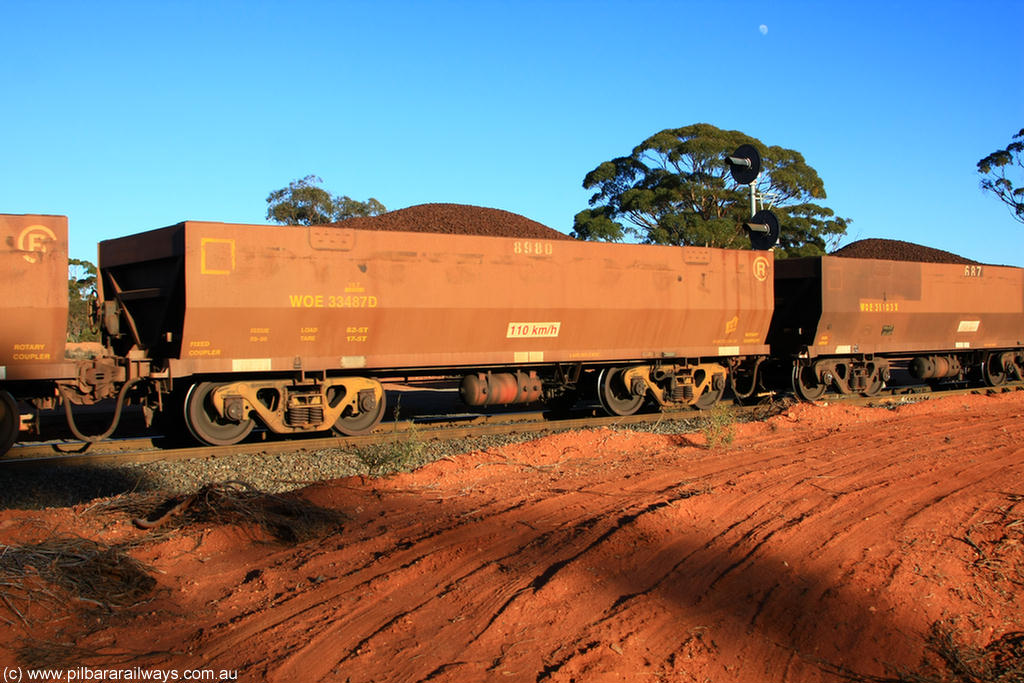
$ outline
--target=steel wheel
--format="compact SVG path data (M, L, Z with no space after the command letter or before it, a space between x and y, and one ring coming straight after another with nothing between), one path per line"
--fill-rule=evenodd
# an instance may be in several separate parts
M795 364L792 376L792 382L794 391L798 398L810 402L817 400L825 393L827 386L819 382L812 368Z
M382 392L380 401L376 401L373 406L362 406L359 414L352 414L348 408L335 422L332 429L335 433L345 436L355 436L367 433L381 421L386 408L386 401L385 396Z
M983 376L985 383L989 386L1001 386L1006 380L1006 373L1000 361L999 354L991 354L985 358L983 365Z
M876 370L868 379L868 384L862 394L867 397L872 397L878 395L885 386L885 382L881 375L882 374L880 370Z
M603 368L598 375L597 386L598 397L603 408L610 415L626 416L635 414L643 404L645 400L645 395L635 396L623 382L624 368Z
M718 389L714 388L715 378L713 376L711 385L692 405L699 410L707 410L713 408L721 399L724 394L725 388L727 383L724 376L719 375L721 378L720 383L721 385Z
M205 382L191 386L184 400L184 415L186 424L191 434L199 441L206 444L219 446L237 444L252 431L255 424L251 417L239 422L228 421L218 414L210 402L210 393L224 384Z
M6 391L0 391L0 457L6 454L11 447L16 441L18 436L20 424L20 415L17 407L17 403L11 394Z

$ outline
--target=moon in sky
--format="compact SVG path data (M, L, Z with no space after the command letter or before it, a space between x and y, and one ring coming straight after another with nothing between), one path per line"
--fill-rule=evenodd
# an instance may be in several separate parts
M762 35L766 35L768 31L768 29L767 25L763 24L761 24L758 29Z

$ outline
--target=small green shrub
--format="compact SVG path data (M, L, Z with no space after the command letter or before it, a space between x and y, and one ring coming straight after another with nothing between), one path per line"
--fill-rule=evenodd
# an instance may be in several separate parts
M707 449L713 449L730 445L735 437L735 416L725 404L717 404L709 410L702 413L699 422L700 432L705 436Z
M377 477L409 470L422 463L426 445L420 436L415 426L411 426L406 434L401 435L394 441L390 443L369 446L356 450L355 455L358 462L365 468L368 475Z

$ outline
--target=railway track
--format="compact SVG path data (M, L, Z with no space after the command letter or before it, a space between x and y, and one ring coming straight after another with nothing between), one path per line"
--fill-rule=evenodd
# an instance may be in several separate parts
M99 465L158 462L252 454L267 455L324 451L328 449L350 449L399 442L413 438L425 441L453 441L477 437L516 434L535 434L582 429L697 421L703 413L691 410L645 413L625 417L596 415L596 408L565 418L554 418L542 411L536 411L457 416L427 415L384 423L368 435L343 437L335 436L280 439L267 432L259 432L241 443L229 446L175 446L169 439L142 437L109 440L90 445L80 441L40 442L16 446L0 462L0 470L27 467ZM1011 383L1000 387L970 387L932 391L928 386L907 386L888 389L873 397L830 395L818 400L820 404L841 402L847 405L877 405L967 394L994 394L1024 390L1024 383ZM790 404L767 396L765 402L746 406L723 402L738 420L764 419Z
M51 465L79 465L121 463L135 463L238 455L251 453L268 454L303 452L361 447L398 442L412 438L423 440L457 440L481 436L560 431L616 425L646 424L698 417L698 413L691 412L642 414L628 417L594 416L548 419L542 411L493 415L441 421L433 418L384 423L372 433L362 436L340 437L334 436L291 439L275 439L263 431L253 438L232 446L211 447L205 446L165 447L161 439L139 438L102 442L83 452L69 452L87 445L82 442L65 441L22 445L15 448L0 462L0 467Z

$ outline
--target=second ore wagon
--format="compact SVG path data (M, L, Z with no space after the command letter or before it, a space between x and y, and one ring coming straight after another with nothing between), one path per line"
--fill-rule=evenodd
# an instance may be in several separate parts
M659 403L710 407L722 396L731 373L740 375L767 355L766 337L773 308L773 255L767 252L360 230L329 226L258 226L193 221L100 243L100 291L104 332L113 356L146 361L157 392L182 398L187 426L199 440L223 445L245 438L257 420L278 433L333 429L347 435L372 429L384 412L383 378L441 374L462 378L461 396L469 406L567 400L591 389L609 413L633 414L649 397Z

